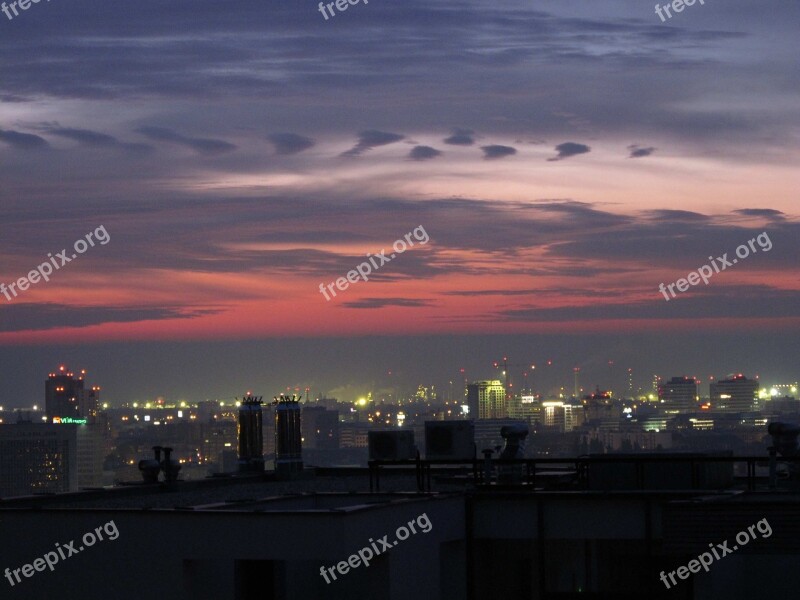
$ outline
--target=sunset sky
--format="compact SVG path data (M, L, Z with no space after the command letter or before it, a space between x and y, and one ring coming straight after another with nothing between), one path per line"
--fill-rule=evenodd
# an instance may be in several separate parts
M706 0L661 23L650 2L566 0L480 2L369 0L325 21L314 2L143 0L136 3L52 0L0 22L0 278L7 285L102 225L111 237L9 301L0 295L0 354L6 405L41 403L45 375L61 362L87 370L113 403L160 395L191 400L231 396L251 387L268 397L292 385L347 396L366 390L447 381L492 376L491 362L506 354L519 363L556 359L565 383L574 365L586 370L586 386L622 381L622 368L633 367L641 386L657 374L719 376L734 371L796 381L800 319L799 253L800 73L797 36L800 8L796 1ZM431 241L410 249L328 302L318 290L421 225ZM674 282L765 231L773 243L667 303L657 286Z

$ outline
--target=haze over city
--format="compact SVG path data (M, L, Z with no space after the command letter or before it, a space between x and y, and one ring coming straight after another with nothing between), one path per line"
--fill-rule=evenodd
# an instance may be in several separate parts
M721 375L740 370L777 380L797 379L792 355L798 326L797 78L786 78L796 61L797 4L779 1L753 19L750 1L697 7L661 24L648 5L633 1L483 4L478 2L361 5L326 21L311 7L259 2L193 2L189 21L185 4L144 1L132 6L93 5L90 16L63 2L39 6L4 24L3 40L16 51L0 83L1 281L11 283L101 224L111 237L17 296L0 297L0 357L9 372L3 402L25 404L41 392L41 375L62 362L89 367L114 401L157 395L202 399L252 385L268 394L293 385L329 392L380 385L390 369L410 388L419 383L448 385L462 367L478 378L503 353L523 362L556 359L568 384L572 366L584 368L587 387L602 383L606 361L634 370L642 386L655 374ZM666 303L658 290L763 232L774 244ZM417 245L327 302L318 291L417 226L425 227L431 242Z

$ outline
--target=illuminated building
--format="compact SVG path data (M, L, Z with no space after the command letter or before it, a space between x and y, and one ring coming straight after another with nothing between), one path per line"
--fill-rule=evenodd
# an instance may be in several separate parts
M88 389L85 386L85 377L86 371L82 370L77 377L64 366L60 366L58 371L50 373L45 383L45 406L47 422L53 423L55 418L86 419L92 421L97 415L100 397L100 387L94 386Z
M482 381L477 381L467 386L467 403L469 407L469 416L475 415L479 419L501 419L507 417L507 412L505 388L500 380L486 380Z
M78 490L77 447L77 425L34 423L0 424L0 497L48 492L52 493L74 491Z
M684 376L682 377L673 377L669 381L658 386L658 395L662 410L666 414L683 414L696 411L698 396L698 382L693 378Z
M542 405L534 395L519 395L515 394L510 398L507 408L508 417L514 419L521 419L531 423L542 422Z
M710 384L710 399L712 411L732 413L757 411L759 407L758 402L758 381L748 379L741 373Z
M541 403L543 414L543 425L547 427L552 427L561 432L568 432L583 424L585 417L585 411L583 405L571 402L559 401L545 401Z

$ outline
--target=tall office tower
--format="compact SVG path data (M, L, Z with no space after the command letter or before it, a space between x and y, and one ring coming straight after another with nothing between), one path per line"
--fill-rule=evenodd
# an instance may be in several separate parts
M302 454L302 439L300 398L296 395L283 394L274 398L276 411L275 416L276 455L275 468L280 476L303 471Z
M99 410L100 402L100 386L93 386L89 389L84 389L79 401L79 412L81 417L87 419L91 422L96 418Z
M61 365L57 372L50 373L45 383L45 408L48 423L54 423L54 418L63 419L81 419L81 406L84 396L84 383L83 376L75 378L73 373Z
M507 417L507 410L505 389L501 380L485 380L483 381L477 381L467 385L467 403L469 407L469 414L471 418L484 419L495 419Z
M105 482L103 476L103 467L104 459L107 454L105 446L104 425L98 423L73 426L76 430L76 457L77 484L78 488L101 487ZM60 425L60 427L69 427L69 425Z
M47 492L61 492L78 491L78 434L76 425L71 425L36 423L0 424L0 497Z
M682 414L695 412L699 398L698 393L698 382L693 378L684 376L682 377L673 377L668 382L660 384L658 388L659 403L664 413L669 414Z
M756 411L759 407L758 400L758 381L748 379L740 373L710 384L710 399L712 411L732 413Z
M262 398L253 396L248 392L239 405L237 426L239 466L239 471L264 471L263 447L263 433L262 412L261 408Z
M323 406L310 406L306 404L302 409L301 427L303 444L304 448L326 450L339 448L339 412L328 410Z
M63 365L57 371L49 374L48 378L45 382L45 408L48 423L58 422L67 423L77 420L93 422L98 413L100 396L100 386L93 386L87 390L85 386L85 380L86 370L81 370L77 377Z

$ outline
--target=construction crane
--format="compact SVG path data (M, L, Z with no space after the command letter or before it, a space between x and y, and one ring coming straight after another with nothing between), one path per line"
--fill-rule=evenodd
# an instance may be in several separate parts
M508 364L508 358L504 356L501 363L496 361L492 364L495 368L503 367L504 385L507 400L510 396L509 389L509 367L523 367L531 369L533 371L537 367L532 363L520 363Z

